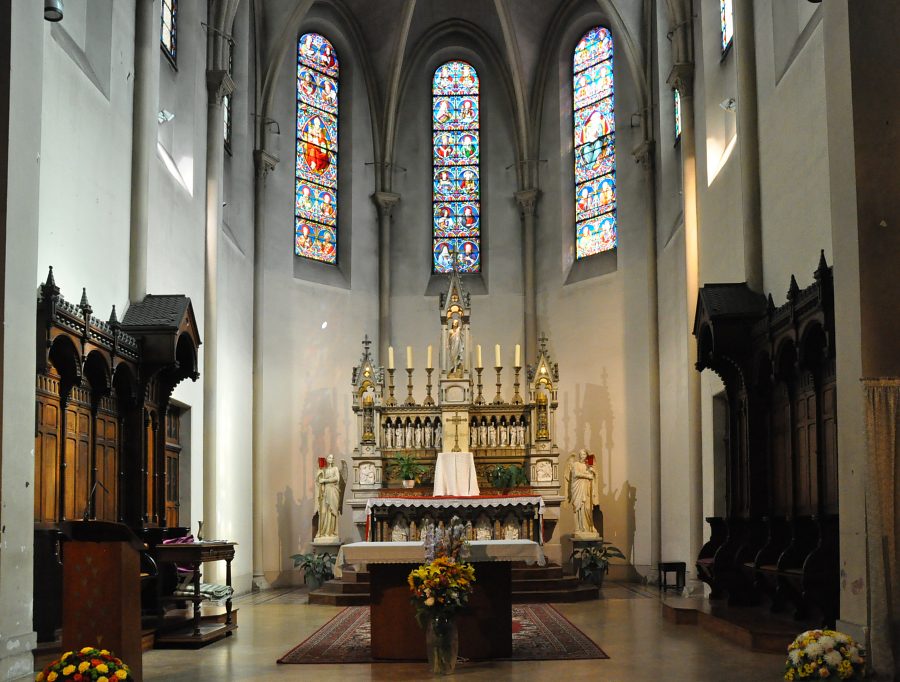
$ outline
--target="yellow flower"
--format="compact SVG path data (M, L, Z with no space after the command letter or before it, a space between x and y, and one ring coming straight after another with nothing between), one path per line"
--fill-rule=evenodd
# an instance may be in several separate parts
M128 674L125 670L121 669L118 669L115 674L118 679L122 680L126 678Z
M62 673L64 676L68 676L75 672L75 666L73 665L68 665L62 669Z
M93 649L93 647L85 647L80 650L80 653L85 654L91 652Z
M100 652L101 655L109 655L110 652L108 650L104 649L100 650Z
M108 671L108 666L104 663L99 664L101 665L96 666L96 670L101 673L105 675Z
M70 656L73 654L73 651L67 651L61 656L60 661L63 662Z
M41 670L37 675L35 679L35 682L43 682L44 678L44 674Z
M79 664L78 669L79 673L83 673L90 668L90 662L86 661L84 661Z
M97 682L109 682L108 678L105 676L101 676L97 678Z
M47 682L54 682L57 678L58 676L56 672L51 671L48 675L47 678Z

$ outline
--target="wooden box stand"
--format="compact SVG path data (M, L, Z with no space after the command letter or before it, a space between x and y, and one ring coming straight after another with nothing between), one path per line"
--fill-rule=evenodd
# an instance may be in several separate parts
M87 646L108 649L128 665L137 681L142 680L142 661L140 607L140 551L144 546L126 525L116 523L93 521L61 523L61 530L65 538L63 553L62 651L78 650Z

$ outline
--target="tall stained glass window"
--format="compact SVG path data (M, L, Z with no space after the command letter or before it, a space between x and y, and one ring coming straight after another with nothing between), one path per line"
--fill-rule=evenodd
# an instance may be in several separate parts
M722 50L723 54L732 44L734 33L733 0L720 0L721 31L722 43Z
M677 143L680 139L682 130L682 117L680 93L677 88L673 90L674 102L674 128L675 140Z
M449 61L436 69L433 80L433 271L439 273L449 272L453 267L453 254L456 254L458 270L463 273L480 273L480 188L479 79L475 68L464 61Z
M298 41L297 64L297 138L295 198L295 255L331 264L337 263L337 175L338 153L338 60L332 44L318 33L305 33Z
M231 94L226 94L223 99L224 146L229 155L231 154L232 130L232 119L233 93ZM233 78L233 61L234 45L231 45L229 53L228 75Z
M176 46L177 48L176 35L177 0L162 0L161 23L161 48L174 65L176 61Z
M596 27L586 33L575 47L573 59L573 84L575 183L576 258L580 259L615 248L617 244L615 133L613 68L613 40L608 28Z

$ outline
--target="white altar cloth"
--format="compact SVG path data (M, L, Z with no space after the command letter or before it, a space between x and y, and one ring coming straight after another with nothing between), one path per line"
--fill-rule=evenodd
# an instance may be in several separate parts
M498 507L535 505L538 509L538 515L543 516L545 505L543 497L539 495L527 496L511 496L496 495L469 498L443 497L418 497L412 496L369 498L366 503L366 515L370 516L375 507L408 507L453 508L476 507Z
M442 452L437 455L434 480L433 492L434 496L476 496L480 494L474 462L473 454L469 452Z
M342 545L337 563L354 565L380 563L425 563L425 545L421 542L358 542ZM511 562L520 561L530 564L545 565L546 561L542 548L538 543L528 540L488 540L488 541L469 541L470 555L466 560L472 562L507 561Z

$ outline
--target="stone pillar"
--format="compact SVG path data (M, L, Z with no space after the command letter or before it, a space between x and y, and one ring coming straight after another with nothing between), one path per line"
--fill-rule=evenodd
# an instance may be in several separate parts
M748 286L754 291L764 294L761 213L761 189L758 118L757 76L753 0L734 0L734 14L736 63L738 91L736 109L738 142L740 155L741 187L741 207L742 211L745 276Z
M515 192L515 199L519 207L522 224L524 268L524 292L525 354L524 359L526 366L529 360L536 361L537 357L537 326L535 262L535 225L536 205L540 195L540 190L533 188Z
M235 87L225 67L207 70L208 106L207 110L206 227L204 309L203 332L203 400L203 516L205 537L219 538L217 523L217 393L218 273L219 237L221 230L221 215L224 156L224 138L223 97L232 93ZM215 43L224 39L221 35L209 32L210 54L216 54Z
M694 118L693 85L694 64L689 62L681 62L674 65L667 82L679 91L682 115L681 151L682 155L686 284L687 317L684 330L687 341L688 356L686 362L688 392L686 398L688 425L688 440L690 544L690 564L699 553L703 537L701 398L700 374L694 367L697 355L697 344L692 332L699 287L699 266L696 142Z
M264 368L263 345L264 310L263 311L265 218L266 176L277 166L278 158L263 149L256 149L254 153L255 174L254 195L254 275L253 310L253 420L252 427L253 449L253 501L252 505L253 523L253 572L252 585L254 591L263 590L270 587L264 575L262 504L263 496L262 456L263 450L262 427L264 416L264 395L263 372Z
M161 8L159 0L136 2L135 20L134 89L133 102L132 159L130 235L129 301L140 302L147 293L147 255L149 218L150 167L156 151L159 84L159 28Z
M37 258L38 254L43 53L45 29L40 3L13 3L0 4L0 159L0 258L0 313L4 322L0 330L0 417L3 427L0 431L0 617L0 680L31 680L33 668L32 648L37 644L32 622L33 589L35 345Z
M378 361L384 365L391 336L391 304L390 300L391 290L390 265L391 233L393 209L400 200L400 194L385 192L375 192L371 197L376 207L378 215L379 247L379 332L378 348L379 350Z

